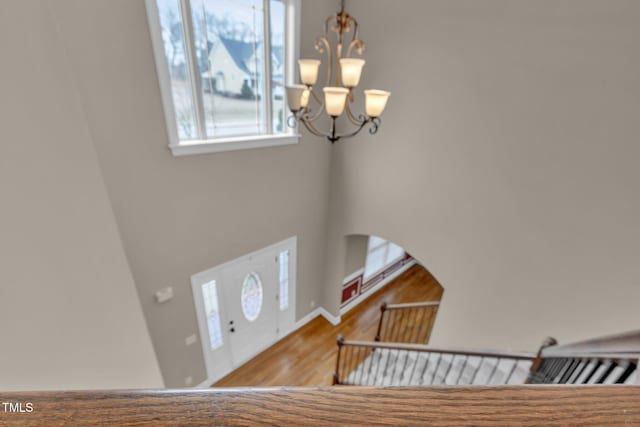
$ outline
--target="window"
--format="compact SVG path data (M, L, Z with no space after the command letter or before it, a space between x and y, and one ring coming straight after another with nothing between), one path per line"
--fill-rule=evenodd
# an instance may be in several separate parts
M263 289L261 281L257 273L253 272L247 275L243 283L241 294L241 304L243 313L246 319L250 322L256 321L260 314L263 300Z
M296 142L297 138L288 127L285 85L292 83L294 54L296 0L147 0L150 23L171 148L175 155L277 145Z
M278 257L279 265L279 303L281 312L288 309L289 303L289 250L280 253Z
M205 309L205 313L209 335L210 344L212 350L221 347L223 344L223 338L221 324L216 283L214 279L213 281L203 284L202 289Z
M405 254L404 249L395 244L375 236L369 237L367 253L365 264L364 279L365 282L383 270L390 265L402 258Z

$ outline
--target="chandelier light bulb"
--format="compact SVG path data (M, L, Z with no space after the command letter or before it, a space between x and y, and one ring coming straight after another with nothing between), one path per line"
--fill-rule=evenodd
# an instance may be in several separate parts
M387 91L377 90L364 90L366 101L366 114L372 118L376 118L380 116L384 110L386 106L388 99L391 93Z
M286 87L287 98L288 104L290 110L295 113L308 104L308 95L307 93L305 105L303 105L303 99L305 92L309 92L305 85L293 85Z
M325 106L327 114L332 117L336 117L340 116L344 112L346 100L349 90L345 88L339 87L324 87L325 101Z
M314 86L317 82L319 67L322 61L313 59L301 59L297 62L299 63L301 82L308 86Z
M341 58L340 62L342 81L343 85L348 88L354 88L359 84L363 68L365 64L365 59L349 58Z

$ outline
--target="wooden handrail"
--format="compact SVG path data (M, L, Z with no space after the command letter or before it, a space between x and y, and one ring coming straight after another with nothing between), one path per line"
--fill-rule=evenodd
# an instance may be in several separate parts
M640 353L597 353L591 352L569 351L561 351L557 352L549 351L544 353L544 358L580 359L599 361L613 361L618 363L625 361L637 361L640 357Z
M380 307L381 311L376 334L375 341L410 342L416 342L426 343L430 335L433 326L434 318L440 303L437 301L423 301L418 302L391 304L383 302ZM407 310L409 318L413 317L413 322L421 326L412 330L408 335L402 335L402 324L396 324L391 320L396 318L390 313L385 316L387 311L392 312L395 316L399 311L402 318L403 317L402 310ZM385 325L385 319L391 326L385 329L385 335L383 338L383 325ZM424 310L419 309L431 309L427 319Z
M364 347L371 348L422 352L443 353L443 354L460 355L497 358L507 358L521 360L535 360L535 354L527 352L516 352L485 350L479 350L452 348L443 348L417 344L397 343L380 342L352 341L344 340L341 345L343 346Z
M576 352L583 353L633 353L640 354L640 330L612 335L561 345L552 346L543 350L542 355L546 357L548 353L558 354L563 353L571 354Z
M386 310L411 309L409 308L437 307L441 304L437 301L430 301L428 302L420 302L408 303L390 304L386 304L385 307Z
M2 402L32 402L33 413L11 413L0 411L0 426L65 425L83 426L108 425L126 426L130 425L169 426L204 425L303 425L326 426L363 424L376 425L459 425L496 426L531 425L559 426L574 425L640 426L640 387L632 386L569 387L532 386L508 387L474 387L398 388L393 389L352 387L311 388L175 390L8 393L2 393Z

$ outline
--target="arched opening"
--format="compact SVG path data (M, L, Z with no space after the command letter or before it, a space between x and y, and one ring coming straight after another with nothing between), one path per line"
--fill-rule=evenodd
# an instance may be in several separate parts
M341 314L344 314L362 302L375 294L380 294L386 302L391 304L430 301L441 301L444 289L431 273L417 260L401 246L380 236L355 234L346 236L346 247L344 275L340 298Z

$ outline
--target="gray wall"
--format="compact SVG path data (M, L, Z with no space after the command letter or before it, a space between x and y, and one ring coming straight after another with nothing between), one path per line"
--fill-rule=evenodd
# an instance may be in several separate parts
M185 377L192 376L195 385L206 377L200 342L186 348L185 337L198 332L190 281L191 275L295 235L298 239L297 318L311 312L311 303L318 303L324 278L324 253L326 241L330 145L316 138L303 139L299 145L174 158L169 151L157 77L143 0L56 0L52 5L63 32L109 194L165 381L168 387L185 386ZM315 29L302 37L303 54L312 49L319 17L327 14L334 4L305 1L301 27ZM167 286L175 287L175 299L165 304L156 304L153 299L154 292Z
M0 352L0 390L23 390L163 387L162 380L101 175L92 139L87 128L68 65L66 53L46 2L40 0L0 1L0 50L2 57L0 111L2 135L2 153L0 157L0 322L2 326L2 348Z
M433 343L535 350L544 336L552 335L564 342L637 328L640 273L640 197L640 143L640 57L636 43L640 40L640 2L629 0L350 0L349 11L359 19L368 48L363 86L387 88L393 93L378 136L365 136L334 146L332 162L332 201L327 283L323 301L332 312L337 313L339 277L343 272L344 236L352 233L380 235L404 247L435 275L445 289Z
M347 277L353 273L363 268L364 268L366 260L368 244L368 236L358 235L351 235L346 237L346 245L345 262L344 277Z

